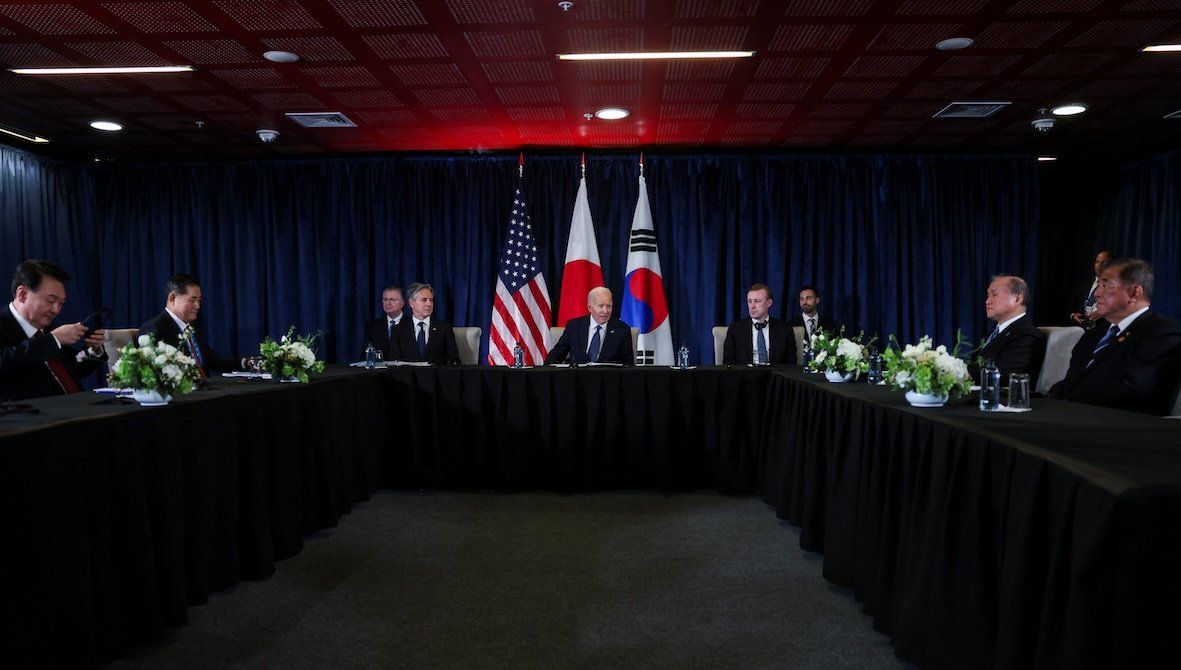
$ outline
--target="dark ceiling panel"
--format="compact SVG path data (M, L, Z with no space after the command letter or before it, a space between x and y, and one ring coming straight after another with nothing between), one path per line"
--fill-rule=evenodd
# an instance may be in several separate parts
M31 150L69 157L101 148L105 157L245 157L426 149L450 150L531 147L733 147L1080 148L1158 151L1181 147L1181 122L1163 122L1159 116L1181 107L1181 54L1144 54L1139 49L1150 41L1181 38L1181 3L1171 0L579 0L565 13L551 0L301 0L115 1L0 2L0 66L192 64L195 73L28 78L0 70L0 124L42 133L53 141ZM653 62L558 62L556 52L639 50L751 49L754 59ZM968 122L933 121L930 115L955 100L1003 100L1014 104L988 120ZM1040 108L1067 101L1086 102L1088 113L1039 135L1028 124ZM286 111L340 111L359 125L349 130L304 128L283 116ZM118 135L94 133L86 124L98 116L118 117L128 128ZM583 116L607 105L625 106L632 114L618 123ZM935 51L934 43L951 36L973 37L976 45L961 52ZM262 123L282 131L278 143L260 146L253 133ZM300 61L272 64L261 57L267 50L293 51Z

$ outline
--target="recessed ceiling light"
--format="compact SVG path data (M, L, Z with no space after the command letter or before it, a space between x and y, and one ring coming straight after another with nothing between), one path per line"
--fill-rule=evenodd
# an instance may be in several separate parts
M1153 45L1145 47L1141 50L1144 52L1174 52L1181 51L1181 44L1162 44L1158 45Z
M1037 159L1038 162L1052 162L1057 160L1057 156L1042 155L1044 156L1038 156Z
M953 51L968 48L974 44L974 40L970 38L962 37L947 38L935 44L935 49L943 51Z
M724 58L746 58L755 56L755 51L671 51L667 52L626 52L604 53L581 53L557 54L558 60L592 61L597 60L647 60L670 59L701 59Z
M61 75L94 74L98 75L117 74L173 73L180 72L190 72L195 69L191 66L155 66L133 67L68 67L46 68L14 68L9 70L15 74L30 75Z
M617 120L625 118L631 114L628 110L620 108L604 108L596 111L594 114L597 118L605 120Z
M1050 110L1055 116L1071 116L1083 113L1087 110L1087 106L1079 103L1072 103L1055 107Z
M28 135L12 130L0 127L0 133L16 137L23 140L34 143L49 143L48 139L35 135Z
M90 123L91 127L98 130L109 132L121 131L124 127L120 124L112 121L97 120Z
M290 63L297 62L300 58L297 54L286 51L272 50L263 53L263 57L270 61L280 63Z

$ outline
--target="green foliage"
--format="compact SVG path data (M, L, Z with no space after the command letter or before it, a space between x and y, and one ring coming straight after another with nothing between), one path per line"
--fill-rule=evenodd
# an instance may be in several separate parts
M193 359L173 345L157 342L154 335L145 335L121 349L118 363L112 366L108 376L108 383L115 388L126 388L145 391L155 391L163 395L177 395L189 393L200 380L200 373Z
M307 383L311 374L323 372L325 363L315 358L314 349L320 334L310 335L296 335L294 326L291 326L285 335L276 341L269 335L259 344L259 351L264 366L272 375L275 380L290 379L297 379L301 382Z

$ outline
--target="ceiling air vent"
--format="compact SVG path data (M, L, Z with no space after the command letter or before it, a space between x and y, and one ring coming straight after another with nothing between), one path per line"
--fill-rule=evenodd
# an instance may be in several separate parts
M931 118L987 118L1013 103L1006 101L984 101L968 102L959 101L950 103Z
M356 127L356 124L349 119L342 113L336 112L294 113L288 113L284 114L304 127L315 128L331 128Z

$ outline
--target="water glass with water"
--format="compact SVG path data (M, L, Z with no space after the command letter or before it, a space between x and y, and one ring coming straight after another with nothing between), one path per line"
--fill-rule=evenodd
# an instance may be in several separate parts
M524 351L520 343L518 342L515 347L513 353L513 367L519 369L524 367Z
M1008 401L1007 406L1012 409L1026 409L1030 408L1030 376L1025 373L1015 373L1010 375L1009 386Z
M989 360L981 371L979 410L984 411L996 411L1000 409L1001 380L1000 372L994 361Z
M876 385L881 383L883 379L883 362L882 355L875 349L871 349L869 354L868 363L868 383L871 385Z
M689 348L683 344L678 351L678 367L682 369L687 369L689 366Z
M372 344L368 344L365 350L365 369L374 369L376 365L377 351L375 347Z

